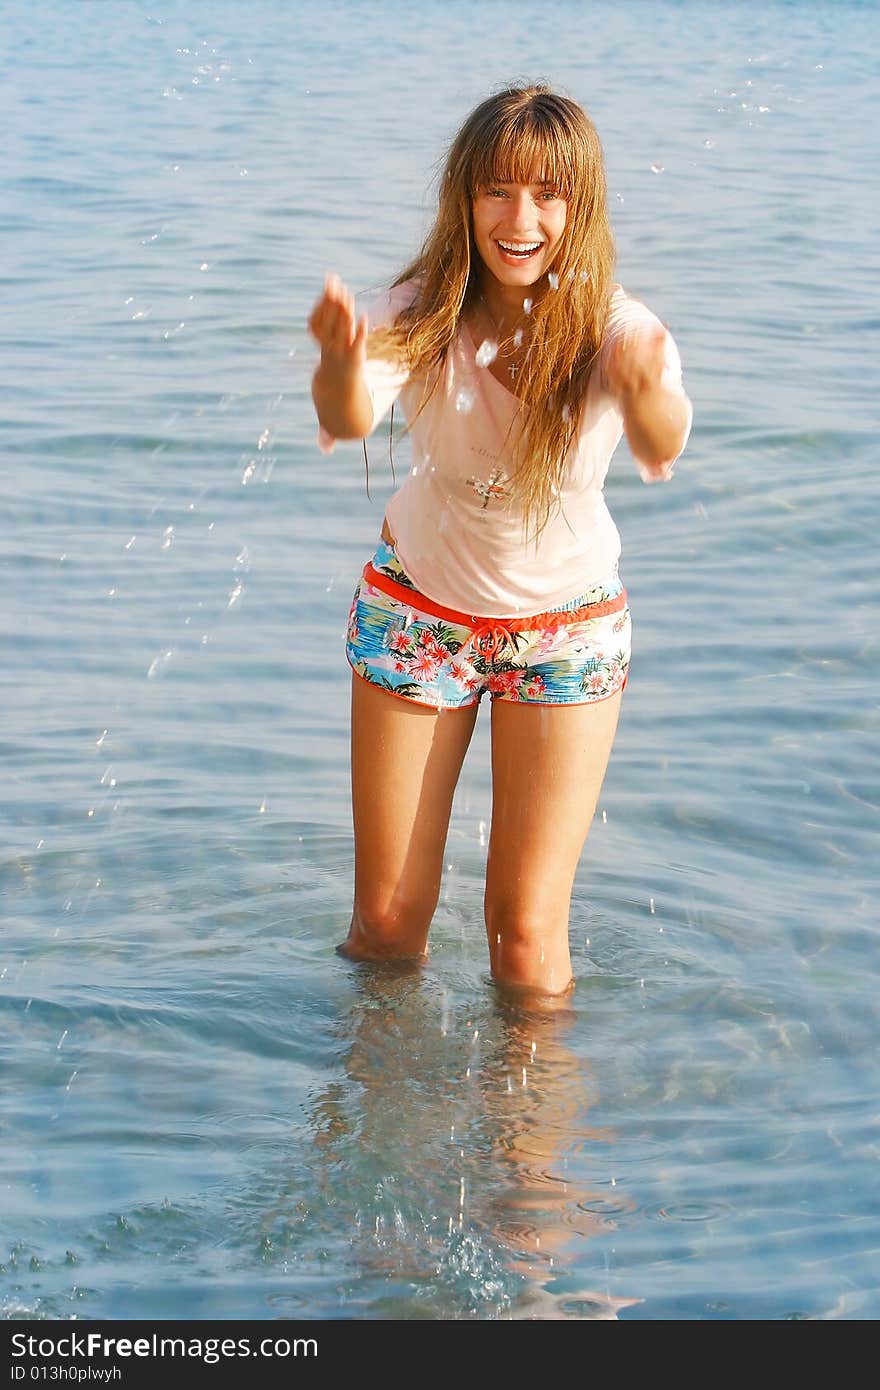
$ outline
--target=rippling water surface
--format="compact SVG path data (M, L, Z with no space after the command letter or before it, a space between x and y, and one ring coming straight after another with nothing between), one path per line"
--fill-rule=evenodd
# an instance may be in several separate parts
M877 285L876 120L868 101L879 55L875 5L839 4L440 4L86 4L8 5L1 418L4 447L0 902L3 911L0 1305L7 1317L742 1318L878 1317L877 618ZM488 982L480 898L490 806L485 714L458 789L430 966L420 975L352 967L332 955L351 904L344 627L352 585L376 535L391 482L383 437L371 447L372 502L356 446L319 456L307 388L314 357L303 323L327 267L367 294L392 276L416 245L430 217L432 168L461 117L493 84L546 76L588 105L604 138L623 282L674 327L697 411L693 439L670 487L644 489L623 447L608 482L635 617L635 656L617 746L574 894L571 933L578 988L565 1009L545 1016L505 1006Z

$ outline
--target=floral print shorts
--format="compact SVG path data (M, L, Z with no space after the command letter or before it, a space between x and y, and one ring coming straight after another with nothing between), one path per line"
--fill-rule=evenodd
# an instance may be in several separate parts
M625 685L630 655L631 626L625 591L616 575L606 585L596 586L569 603L525 619L478 618L445 608L422 596L405 573L392 545L381 540L357 587L349 615L346 654L353 669L362 679L399 697L438 708L462 708L477 703L487 690L493 699L544 705L592 703L612 695Z

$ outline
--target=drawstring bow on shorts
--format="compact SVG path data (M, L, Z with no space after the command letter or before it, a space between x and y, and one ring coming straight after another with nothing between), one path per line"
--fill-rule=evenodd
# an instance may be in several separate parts
M471 636L465 646L470 646L489 662L497 661L505 650L513 646L513 637L508 627L500 622L481 621L475 617L471 617L471 621L475 626Z

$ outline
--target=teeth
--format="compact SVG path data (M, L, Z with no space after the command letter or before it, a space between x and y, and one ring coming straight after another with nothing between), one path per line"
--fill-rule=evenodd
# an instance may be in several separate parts
M508 242L499 239L498 243L503 249L514 252L530 252L538 249L543 244L540 240L535 242L526 243Z

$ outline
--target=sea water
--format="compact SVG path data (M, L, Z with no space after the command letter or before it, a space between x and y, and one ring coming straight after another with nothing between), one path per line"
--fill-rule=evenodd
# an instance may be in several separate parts
M0 1305L8 1318L751 1318L878 1317L877 614L877 276L876 5L852 3L439 3L77 4L5 5L2 393L2 949ZM570 932L577 987L564 1009L546 1014L505 1004L489 982L481 900L491 802L485 710L456 795L430 963L418 973L349 965L332 952L347 928L352 878L344 628L354 579L372 547L392 485L386 431L371 441L371 499L358 446L318 453L308 385L316 356L304 324L327 269L339 271L364 303L408 261L430 222L437 162L463 115L495 85L546 78L587 105L604 140L621 281L672 326L697 414L691 443L670 486L644 488L623 445L607 483L634 615L635 651L617 744L573 897Z

